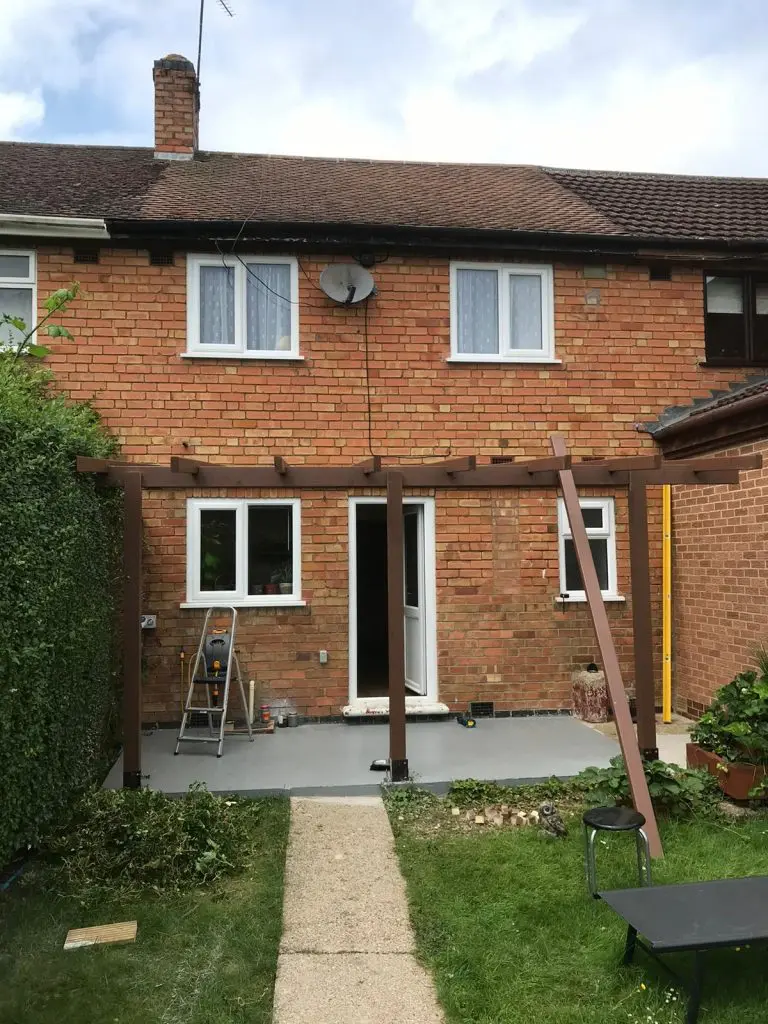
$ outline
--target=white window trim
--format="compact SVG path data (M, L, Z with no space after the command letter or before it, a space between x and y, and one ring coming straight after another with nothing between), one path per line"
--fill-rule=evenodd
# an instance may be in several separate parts
M616 533L615 528L615 502L613 498L581 498L580 505L583 510L598 508L603 511L603 528L587 528L587 537L607 539L608 583L608 590L601 590L604 601L623 601L624 597L617 592L617 584ZM560 602L585 602L587 599L585 590L566 590L565 539L573 539L564 501L558 498L558 530Z
M32 294L32 323L27 324L27 330L31 330L36 324L38 320L37 291L37 267L35 250L4 249L0 250L0 256L19 256L28 257L30 261L29 265L30 271L28 278L9 277L0 277L0 288L20 288L29 287ZM7 346L4 336L0 340L0 346L4 350Z
M301 598L301 501L297 498L273 499L220 499L188 498L187 503L187 600L180 607L238 606L250 607L303 606L307 603ZM289 506L293 508L292 523L293 593L287 595L279 594L249 595L247 591L247 510L249 506ZM200 586L200 514L202 510L236 510L236 589L232 591L201 591Z
M553 269L551 265L544 264L452 262L450 266L450 337L451 349L450 362L527 363L556 363L554 352L554 312ZM478 353L463 353L458 351L458 316L457 273L461 270L496 270L498 277L499 315L499 352L486 354ZM512 349L510 343L509 316L509 289L505 286L507 278L515 275L538 275L541 279L542 308L541 312L542 334L542 347L537 349Z
M183 355L187 357L229 358L267 360L300 359L299 346L298 262L295 257L264 255L243 255L239 257L190 254L187 258L187 350ZM247 272L244 263L284 264L290 266L291 346L289 350L248 350L246 332ZM235 344L203 345L199 339L200 318L200 270L202 266L231 267L235 268Z

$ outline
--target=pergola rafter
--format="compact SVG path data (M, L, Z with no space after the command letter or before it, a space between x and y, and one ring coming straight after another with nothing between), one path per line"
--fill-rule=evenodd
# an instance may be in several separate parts
M402 513L404 488L486 489L497 488L559 488L563 493L608 682L621 743L635 790L645 785L636 772L640 754L657 757L647 516L647 487L665 484L712 485L738 484L741 472L761 467L760 454L667 461L659 453L573 461L562 438L552 436L553 455L520 462L480 463L474 454L418 464L387 463L379 454L351 466L291 464L282 455L274 455L271 465L218 464L176 455L165 465L77 457L78 472L98 474L106 483L122 486L125 492L123 629L124 723L123 750L125 787L138 787L141 780L140 739L141 711L140 632L142 489L157 490L228 488L319 490L366 488L386 488L389 612L390 765L393 782L409 778L405 738L405 702L403 604L403 544ZM637 744L632 731L628 708L577 495L577 487L628 487L635 673L638 726ZM661 853L660 843L654 843L657 856ZM647 810L645 798L641 796L642 809Z

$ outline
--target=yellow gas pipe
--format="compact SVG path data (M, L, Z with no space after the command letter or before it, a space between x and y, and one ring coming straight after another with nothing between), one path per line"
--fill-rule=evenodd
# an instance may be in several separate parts
M671 722L672 716L672 575L671 558L672 554L671 537L672 525L671 486L667 484L662 487L663 570L662 575L663 626L662 635L662 700L663 722L667 723Z

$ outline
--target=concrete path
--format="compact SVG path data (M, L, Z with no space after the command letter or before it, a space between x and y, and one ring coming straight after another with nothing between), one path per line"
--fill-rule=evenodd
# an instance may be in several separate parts
M293 799L284 902L284 927L275 986L274 1024L443 1024L444 1018L436 998L431 978L415 957L403 879L400 873L388 818L380 797Z

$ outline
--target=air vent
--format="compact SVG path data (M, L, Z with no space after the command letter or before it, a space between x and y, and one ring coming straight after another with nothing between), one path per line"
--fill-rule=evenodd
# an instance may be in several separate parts
M515 456L491 456L491 464L495 465L515 463Z
M98 250L80 249L74 249L73 254L74 262L80 264L99 264L99 254Z
M469 711L471 716L475 718L493 718L495 713L494 706L494 702L490 701L474 701L469 703Z
M672 273L670 265L658 264L649 266L649 280L654 281L672 281Z
M174 265L174 254L170 252L149 252L149 264L155 266L169 266Z

